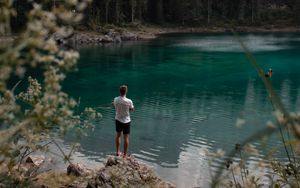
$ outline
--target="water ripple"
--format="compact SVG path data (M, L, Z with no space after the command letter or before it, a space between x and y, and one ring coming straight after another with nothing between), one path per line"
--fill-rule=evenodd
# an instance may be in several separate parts
M115 144L114 109L108 104L118 92L118 85L125 83L129 86L129 96L134 102L136 109L132 114L132 133L130 139L130 152L139 159L153 167L161 177L174 183L179 187L191 187L195 186L209 187L209 168L214 172L225 167L222 159L214 161L209 167L210 158L207 153L215 152L219 148L224 150L227 154L233 150L236 143L241 143L248 137L265 127L265 123L271 119L272 107L269 103L265 90L254 69L249 65L235 37L225 34L221 35L199 35L176 37L176 40L160 39L153 41L155 47L147 44L107 50L103 49L93 49L80 52L81 58L81 65L77 73L73 73L65 85L67 91L71 91L71 96L82 96L81 107L94 105L104 117L94 122L94 132L89 131L89 137L83 137L80 141L75 137L68 140L80 142L83 154L96 161L105 161L107 155L114 154L115 150ZM240 36L243 42L248 46L251 52L266 52L254 54L263 69L272 67L274 71L272 82L286 105L291 109L299 110L300 99L299 64L299 43L292 42L299 39L299 35L295 36L266 34L248 34ZM248 166L266 159L269 151L261 150L257 156L249 158ZM266 143L268 149L283 146L277 136L270 137L270 142ZM246 123L239 128L235 127L237 118L244 119ZM255 145L259 150L263 147L259 140ZM276 152L275 156L284 158L284 153ZM237 162L241 160L237 156L233 161Z
M138 159L144 160L145 161L152 162L156 161L156 159L152 157L147 156L147 155L135 153L134 156Z
M198 49L202 51L221 52L244 52L237 38L231 35L232 36L209 36L191 40L189 38L185 41L172 45L178 47L183 47L188 48L186 47L194 48ZM288 37L283 37L279 38L272 35L264 36L259 36L249 34L251 35L240 36L241 39L250 51L255 52L276 51L290 48L290 46L285 44L292 40Z

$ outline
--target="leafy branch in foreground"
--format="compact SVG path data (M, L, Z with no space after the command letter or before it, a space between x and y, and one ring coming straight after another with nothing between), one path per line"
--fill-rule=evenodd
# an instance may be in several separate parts
M81 13L87 5L90 0L66 0L57 7L52 7L50 11L43 3L39 4L32 1L31 8L27 15L28 22L24 31L13 41L0 48L0 153L0 166L5 165L9 171L14 171L19 169L14 166L30 151L34 151L44 147L38 147L39 143L49 140L54 141L56 136L63 135L69 128L76 128L80 130L91 125L88 120L96 117L100 114L88 107L83 113L85 113L85 119L82 119L80 114L74 114L75 109L78 105L77 102L62 91L61 83L65 78L66 73L73 70L76 66L76 62L79 57L79 53L71 49L61 49L53 38L53 33L60 33L63 37L72 33L72 25L80 21L82 17ZM13 0L5 0L0 2L0 31L9 31L10 17L15 15L15 11L12 6ZM20 84L24 84L27 76L29 83L27 89L17 94L15 89ZM28 70L42 72L43 74L39 81L31 76ZM11 83L17 79L21 80L13 88ZM69 162L69 155L63 154Z

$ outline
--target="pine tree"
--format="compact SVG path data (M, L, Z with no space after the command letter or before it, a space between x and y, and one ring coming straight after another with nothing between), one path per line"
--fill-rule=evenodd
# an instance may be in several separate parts
M109 8L111 0L105 0L105 22L107 25L109 18Z
M238 19L241 21L243 21L245 17L246 4L246 0L240 0L239 3L239 10Z

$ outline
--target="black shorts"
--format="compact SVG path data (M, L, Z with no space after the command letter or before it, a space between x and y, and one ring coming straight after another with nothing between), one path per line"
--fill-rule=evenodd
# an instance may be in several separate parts
M118 133L123 131L123 134L129 134L130 132L130 122L126 123L123 123L117 120L115 120L116 126L116 132L118 132Z

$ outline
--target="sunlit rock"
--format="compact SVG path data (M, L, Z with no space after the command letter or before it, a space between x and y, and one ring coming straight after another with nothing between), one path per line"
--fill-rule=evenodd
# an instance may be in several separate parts
M38 167L45 162L45 156L42 155L38 156L32 156L34 155L30 156L26 159L26 163L31 163Z
M121 157L117 157L111 156L107 161L106 166L98 171L95 177L90 180L87 187L103 187L107 188L114 187L137 187L135 188L142 187L166 187L164 188L176 187L169 183L162 180L146 165L139 162L132 157L125 159Z

